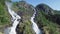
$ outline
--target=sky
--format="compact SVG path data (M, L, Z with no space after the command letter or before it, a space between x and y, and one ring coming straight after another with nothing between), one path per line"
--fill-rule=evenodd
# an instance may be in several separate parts
M34 6L35 6L42 3L46 4L52 8L52 9L56 10L60 10L60 0L23 0L26 1L28 3L33 5ZM11 0L15 2L17 1L21 1L19 0Z

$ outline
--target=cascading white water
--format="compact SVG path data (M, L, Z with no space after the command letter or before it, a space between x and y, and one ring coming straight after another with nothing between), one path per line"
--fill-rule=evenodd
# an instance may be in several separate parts
M16 14L12 9L11 11L11 4L9 2L5 2L8 8L8 11L12 17L12 21L13 21L12 27L7 28L10 29L9 33L5 33L8 34L16 34L16 30L15 32L17 25L18 25L21 18L20 16Z
M34 10L35 12L34 13L32 17L31 16L32 27L36 34L41 34L41 32L37 25L34 21L35 16L36 12L35 8Z

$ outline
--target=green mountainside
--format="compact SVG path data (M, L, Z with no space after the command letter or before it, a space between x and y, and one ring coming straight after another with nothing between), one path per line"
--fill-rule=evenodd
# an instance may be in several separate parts
M33 6L29 4L24 1L20 1L20 2L13 3L13 8L12 8L17 14L21 16L21 18L22 18L20 23L17 27L16 32L17 30L17 34L35 34L35 32L33 30L31 25L33 24L31 23L30 19L34 12L33 7L32 9Z
M21 1L17 2L12 2L13 4L11 9L15 11L18 15L20 15L22 19L21 20L16 29L17 34L36 34L32 28L32 24L30 20L30 19L34 12L34 9L32 8L35 8L37 12L36 11L36 15L34 19L38 26L42 31L42 34L60 34L60 11L56 10L53 10L52 8L45 4L39 4L35 7L30 4L29 4L25 1ZM11 1L9 0L0 0L0 34L4 34L3 31L4 33L4 28L8 27L12 25L11 22L11 17L9 13L8 12L6 4L5 6L5 1Z
M60 11L56 10L54 10L55 15L56 14L60 14Z
M2 32L3 32L4 28L8 26L9 26L10 22L10 15L8 13L7 8L6 10L5 0L0 0L0 32ZM0 33L0 34L1 34L2 33Z
M58 23L58 20L57 19L58 19L60 14L56 15L57 13L55 15L54 10L50 8L48 5L45 4L40 4L36 6L37 13L35 17L35 20L39 27L40 28L42 27L42 30L45 31L43 32L44 34L59 34L60 33L60 28L59 28L60 26L58 24L60 24L59 22L60 22L60 19ZM44 33L45 32L45 33Z

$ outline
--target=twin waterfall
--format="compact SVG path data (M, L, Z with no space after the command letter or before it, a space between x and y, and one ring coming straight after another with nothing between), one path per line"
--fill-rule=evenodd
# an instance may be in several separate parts
M15 32L17 25L18 25L21 18L20 16L16 14L12 9L11 11L11 4L9 2L5 2L8 8L8 11L12 17L12 23L13 21L12 27L7 28L10 29L9 32L5 33L6 34L16 34L16 30ZM34 21L35 16L36 12L36 10L31 18L32 26L33 30L37 33L35 34L40 34L41 33L37 25ZM35 9L34 8L34 10L35 10Z

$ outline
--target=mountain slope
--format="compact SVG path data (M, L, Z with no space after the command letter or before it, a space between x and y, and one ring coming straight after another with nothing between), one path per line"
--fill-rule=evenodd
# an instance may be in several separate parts
M55 16L54 14L54 10L50 8L48 5L45 5L45 4L39 4L39 5L37 5L36 10L37 10L37 14L36 13L35 20L38 25L40 29L42 27L42 30L45 31L43 32L44 34L59 34L60 32L59 30L60 30L59 25L57 23L54 23L53 19L54 17L53 16ZM55 18L54 20L56 20ZM53 14L52 11L53 11ZM49 8L47 9L47 8ZM46 11L46 12L45 12ZM49 12L50 12L50 13ZM57 16L56 16L57 17ZM53 17L53 18L52 18ZM45 33L44 32L45 32Z
M43 34L60 34L60 14L58 14L58 12L56 12L56 10L54 10L47 5L46 4L40 4L36 6L37 13L35 17L35 21L38 24L39 27L43 32L42 32ZM35 8L33 6L27 3L25 1L20 1L20 2L12 2L13 3L13 5L11 9L14 10L18 15L20 15L22 19L21 20L16 29L17 34L36 34L32 28L32 24L31 22L30 19L34 12L33 8ZM10 26L12 24L10 23L11 22L10 20L12 19L10 19L11 16L8 14L7 8L5 4L5 0L0 0L0 34L3 34L4 28ZM7 1L7 0L6 0ZM55 11L55 12L54 11ZM59 24L59 25L58 25Z
M45 14L54 14L53 9L48 6L49 5L44 4L40 4L36 6L37 8L43 11L44 11Z
M44 12L44 15L46 18L47 19L50 21L54 22L58 24L60 24L59 22L60 20L59 16L60 18L60 14L58 12L60 11L54 10L47 5L43 4L41 4L36 7L43 12Z

